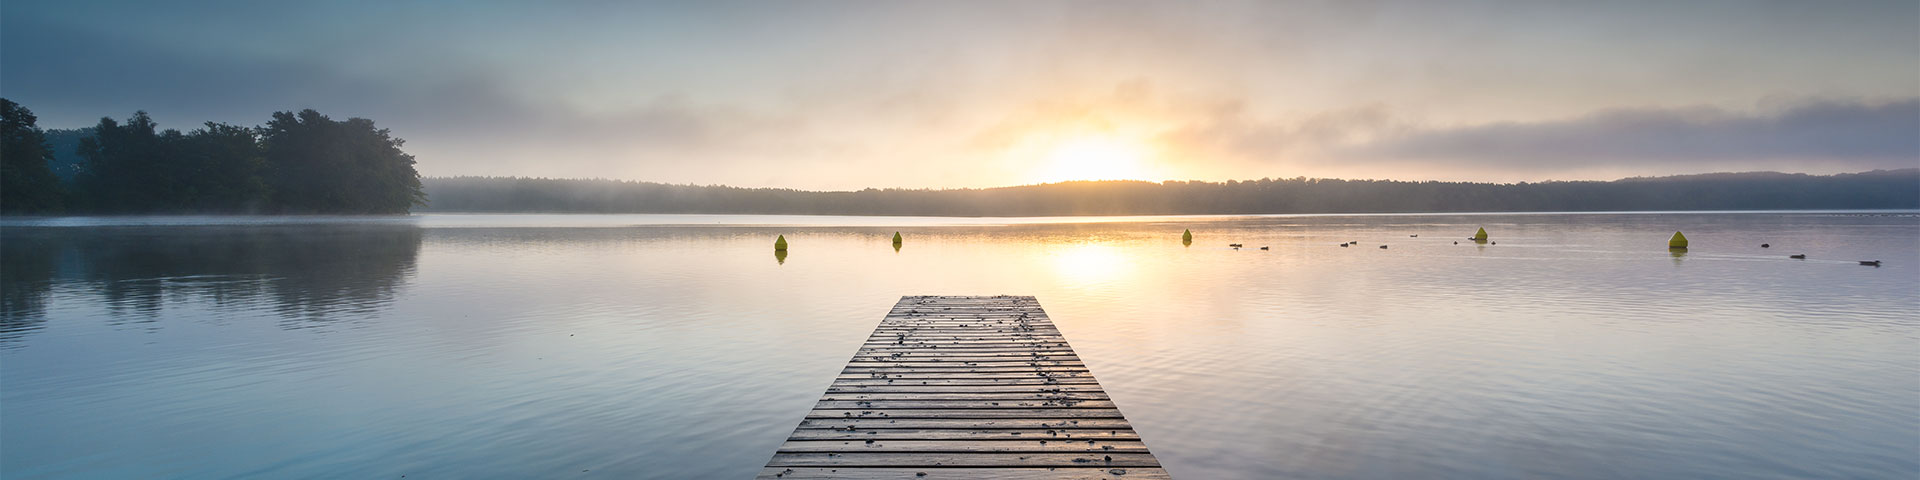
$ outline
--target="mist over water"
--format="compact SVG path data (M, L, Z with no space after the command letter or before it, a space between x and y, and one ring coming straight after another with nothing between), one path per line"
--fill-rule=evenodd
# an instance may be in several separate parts
M434 215L372 219L311 217L7 220L0 235L0 472L7 478L513 478L571 476L611 478L745 478L755 475L900 295L1034 295L1169 471L1182 478L1914 478L1920 466L1920 213L1801 213L1434 215L996 219L877 217ZM1693 240L1685 254L1664 248L1675 229ZM784 259L771 250L776 234L792 243ZM1495 245L1465 240L1484 226Z

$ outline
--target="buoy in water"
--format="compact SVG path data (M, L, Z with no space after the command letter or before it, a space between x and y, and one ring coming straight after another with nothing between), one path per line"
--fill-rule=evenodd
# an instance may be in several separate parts
M784 239L784 235L780 235L776 240L774 247L775 251L784 251L788 250L788 242Z
M1478 230L1471 239L1477 241L1485 241L1489 238L1488 234L1483 227L1478 229Z
M1193 236L1190 229L1186 229L1182 237L1183 244L1190 245L1193 240Z
M902 235L898 232L896 232L892 239L892 243L895 245L900 245L903 243L903 239Z
M1677 231L1669 240L1669 249L1688 249L1689 241L1681 232Z

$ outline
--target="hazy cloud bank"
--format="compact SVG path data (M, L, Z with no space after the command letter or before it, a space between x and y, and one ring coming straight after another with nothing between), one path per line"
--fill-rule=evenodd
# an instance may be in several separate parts
M205 5L79 0L0 3L0 94L29 106L48 127L76 127L145 109L167 127L190 128L204 120L256 124L274 110L314 108L336 117L370 117L405 139L428 175L531 175L812 188L992 186L1034 182L1053 148L1084 134L1112 136L1155 148L1151 178L1214 180L1298 176L1502 181L1587 178L1761 169L1822 173L1911 166L1920 161L1920 51L1914 2L1820 5L1800 3L1202 2L887 3L847 9L836 4L637 3L472 5L453 15L432 2ZM1828 98L1779 106L1747 107L1766 98Z
M1816 161L1841 169L1920 167L1920 98L1888 101L1805 101L1779 108L1743 112L1711 107L1610 109L1562 120L1499 123L1408 130L1394 137L1342 149L1342 153L1390 161L1443 161L1537 171L1600 162L1619 167L1686 164L1717 167L1743 162Z

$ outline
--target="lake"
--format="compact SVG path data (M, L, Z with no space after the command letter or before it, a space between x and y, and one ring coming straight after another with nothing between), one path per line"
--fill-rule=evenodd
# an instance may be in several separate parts
M1816 212L1059 218L1027 219L653 215L426 215L380 218L78 218L6 220L0 233L0 474L8 478L751 478L901 295L1034 295L1169 471L1181 478L1916 478L1920 467L1920 212ZM1691 237L1689 252L1669 252L1665 241L1677 229ZM770 249L777 234L793 244L783 259ZM1484 226L1492 244L1464 240Z

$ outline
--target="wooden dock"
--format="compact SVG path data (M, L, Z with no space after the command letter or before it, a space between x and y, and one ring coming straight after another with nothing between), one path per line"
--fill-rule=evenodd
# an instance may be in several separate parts
M882 478L932 479L987 478L1032 479L1165 479L1168 475L1032 296L969 297L908 296L898 302L758 476L763 479L859 479Z

